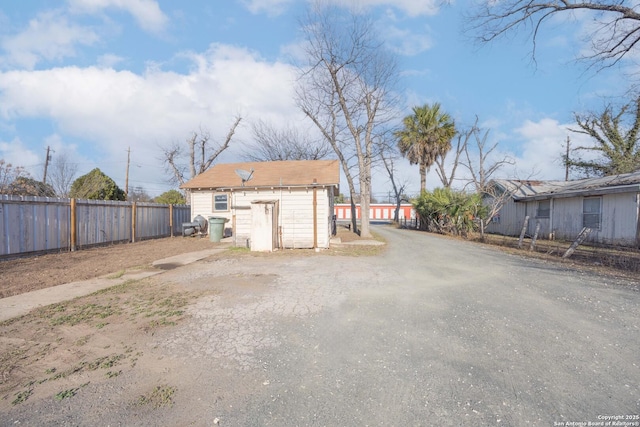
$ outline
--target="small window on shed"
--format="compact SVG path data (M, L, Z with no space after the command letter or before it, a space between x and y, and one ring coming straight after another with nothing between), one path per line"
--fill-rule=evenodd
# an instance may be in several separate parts
M219 193L221 194L215 194L214 197L214 211L228 211L228 194L224 193Z
M536 216L538 218L549 218L550 216L550 200L540 200L538 203L537 211Z
M583 198L583 227L587 227L595 230L599 230L601 225L601 197L593 197L589 198Z

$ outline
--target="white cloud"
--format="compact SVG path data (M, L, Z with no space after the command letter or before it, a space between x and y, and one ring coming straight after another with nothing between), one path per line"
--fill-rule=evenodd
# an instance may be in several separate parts
M432 39L428 33L419 33L413 32L407 29L402 29L392 25L385 25L383 33L386 41L398 54L409 56L415 56L431 48L433 44Z
M105 54L98 57L97 63L99 67L104 68L112 68L116 65L124 60L124 58L114 54Z
M328 1L342 7L347 7L353 10L359 10L364 8L377 7L384 7L393 8L401 11L412 17L424 15L435 15L439 9L439 2L434 0L330 0ZM277 16L284 12L294 0L241 0L241 3L252 13L256 14L261 13L265 13L271 16ZM393 11L389 11L389 15L393 15ZM85 2L91 0L81 0Z
M127 146L132 148L132 161L145 165L145 168L132 168L132 180L162 182L166 176L161 167L159 146L183 140L193 131L202 127L209 130L214 140L223 140L235 115L241 114L246 122L258 118L280 125L287 123L301 123L303 119L293 100L294 67L286 64L265 62L250 51L224 45L213 45L206 53L190 54L194 67L189 73L179 73L151 67L143 74L96 67L63 67L40 71L11 71L0 73L0 118L13 122L23 119L39 119L50 120L63 138L83 141L93 147L100 168L122 185ZM237 132L236 145L242 139L249 140L247 126ZM224 161L238 161L227 154Z
M438 12L440 3L438 1L430 0L332 0L332 2L340 6L347 6L354 9L380 6L385 7L392 7L400 10L412 17L424 15L434 15Z
M95 14L109 8L121 9L131 14L135 19L140 27L147 31L154 33L158 33L163 31L168 23L169 19L162 11L156 0L68 0L72 11Z
M522 139L522 151L516 160L524 179L529 171L537 171L535 179L564 179L565 171L562 161L562 157L565 153L565 144L568 136L571 141L571 147L592 145L591 140L587 136L570 132L568 128L576 128L575 124L561 124L555 119L545 118L535 122L527 120L514 132Z
M97 42L99 38L94 31L89 28L70 23L65 15L59 11L49 11L41 13L29 22L28 28L13 37L7 37L3 39L1 45L7 55L0 60L5 64L18 66L32 70L40 60L55 60L59 61L67 57L76 56L76 45L91 45Z
M250 12L254 14L265 13L270 16L277 16L284 12L289 4L293 1L291 0L241 0L241 2Z
M16 137L10 141L4 141L0 140L0 158L11 164L15 167L24 167L34 177L38 171L37 167L39 163L43 163L45 154L44 151L41 153L36 153L30 150L22 140Z

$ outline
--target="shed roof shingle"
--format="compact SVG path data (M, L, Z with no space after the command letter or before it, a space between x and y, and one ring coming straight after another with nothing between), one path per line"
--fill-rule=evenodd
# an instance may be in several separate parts
M195 177L180 187L186 189L209 188L234 188L242 186L242 180L235 170L253 171L251 179L245 185L250 187L304 186L313 184L315 179L318 185L333 185L338 187L340 179L339 160L297 160L295 161L281 161L228 163L215 165L205 172Z

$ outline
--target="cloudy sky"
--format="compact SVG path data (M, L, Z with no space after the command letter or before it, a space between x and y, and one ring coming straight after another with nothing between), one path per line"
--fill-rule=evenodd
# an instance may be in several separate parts
M220 162L241 161L242 146L251 142L250 123L260 119L277 126L310 127L293 102L293 81L297 72L291 60L302 41L298 24L307 0L191 0L187 2L156 0L34 0L4 2L0 9L0 158L28 169L33 177L42 179L47 146L53 150L52 157L64 156L78 166L78 176L98 167L124 188L128 149L132 150L129 186L139 186L153 196L171 188L162 164L160 147L184 140L194 131L208 130L214 140L222 140L238 114L244 119L231 148L219 158ZM455 1L445 6L438 0L334 0L346 10L356 4L366 7L373 15L385 43L398 54L401 73L399 111L408 114L413 106L436 101L455 118L458 128L472 125L476 117L489 132L489 143L498 143L497 155L516 158L516 168L503 171L504 175L545 179L563 179L564 171L559 160L575 111L599 110L611 97L624 93L623 74L616 68L595 74L573 60L585 48L584 35L588 33L589 18L576 16L550 22L539 39L535 64L530 55L532 46L525 33L479 47L464 30L462 11L470 9L469 1ZM419 189L418 168L402 161L400 173L411 194ZM388 194L389 185L381 169L374 179L374 193L380 200ZM437 186L438 180L434 173L428 177L428 187ZM572 134L572 144L587 143Z

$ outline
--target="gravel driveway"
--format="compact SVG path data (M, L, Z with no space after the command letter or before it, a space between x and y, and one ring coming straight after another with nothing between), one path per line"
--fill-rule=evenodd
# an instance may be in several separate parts
M612 421L640 425L640 297L637 283L623 283L546 263L504 254L494 249L418 232L380 227L374 229L388 241L388 248L378 257L301 256L275 256L214 259L169 271L153 280L180 284L190 290L216 289L189 306L190 320L161 331L145 342L145 361L127 381L93 388L90 393L110 396L102 407L78 401L56 410L71 424L237 426L287 426L446 425L565 426ZM105 403L150 377L177 389L173 405L142 413Z

